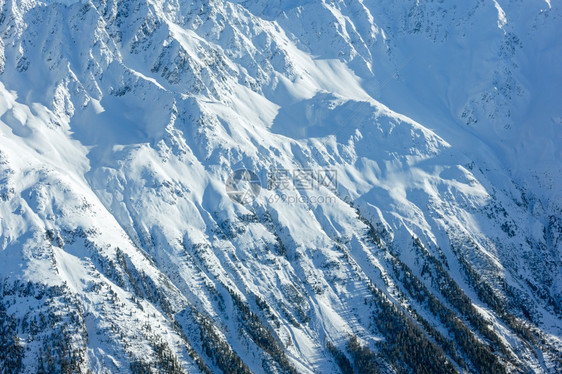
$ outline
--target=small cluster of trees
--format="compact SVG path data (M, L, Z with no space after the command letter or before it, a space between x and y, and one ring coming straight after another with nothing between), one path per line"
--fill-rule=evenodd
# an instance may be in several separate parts
M5 279L0 284L0 373L17 373L23 370L22 363L26 352L23 348L22 337L28 342L36 341L40 342L38 359L36 363L36 373L78 373L83 371L88 337L81 305L65 286L47 286L38 283L17 281L9 282ZM35 303L36 307L23 315L7 314L7 307L16 301L22 303Z
M352 336L349 340L346 346L347 350L352 358L355 367L358 374L381 374L381 359L377 353L373 352L366 346L362 346L356 336Z
M445 355L442 349L429 339L420 327L415 324L413 320L406 315L384 296L381 291L371 285L370 288L373 296L370 301L376 311L372 315L372 320L377 329L385 336L385 341L380 343L380 348L386 359L390 361L395 368L408 367L416 373L455 373L454 368Z
M468 327L449 309L440 302L423 284L411 271L407 266L398 259L394 259L393 267L397 277L401 280L404 287L412 297L420 303L426 305L430 312L440 320L453 335L454 340L468 357L474 366L479 372L500 373L506 372L504 367L490 348L477 339ZM484 327L481 329L487 332L487 335L494 339L497 344L501 344L498 338L489 330Z
M170 348L168 344L159 337L153 334L146 336L150 342L155 354L156 362L151 363L141 360L132 360L130 364L130 369L133 374L150 374L155 373L178 374L184 374L186 373L174 352Z
M146 275L142 269L139 271L132 262L129 257L120 248L116 248L116 259L117 263L126 276L129 290L134 293L135 296L141 299L145 299L154 304L159 305L162 310L166 315L171 316L174 312L166 294L164 292L150 277ZM167 279L160 279L163 281L167 281Z
M501 318L506 322L506 324L522 338L535 345L538 339L529 327L510 313L508 311L504 302L498 297L493 289L482 277L465 258L457 247L452 244L451 248L458 260L470 286L475 290L479 298L483 301ZM467 239L467 245L472 247L478 246L471 239ZM502 282L505 289L509 291L505 282Z
M8 315L2 299L0 302L0 374L16 373L20 372L22 368L23 352L23 348L17 333L17 321L14 315Z
M433 283L447 300L492 346L489 346L477 338L473 332L448 308L415 276L409 268L396 257L392 256L387 258L394 271L396 278L408 294L421 305L429 310L449 331L453 338L453 342L444 337L437 331L414 310L409 311L424 328L425 332L415 325L410 326L412 322L410 317L400 311L392 313L394 306L390 307L384 301L378 303L377 308L384 310L394 315L394 322L400 322L403 316L402 331L389 337L384 331L388 329L394 331L393 327L383 320L390 318L384 313L379 313L375 319L378 329L387 337L387 341L393 341L398 345L404 344L402 356L403 361L411 367L416 365L416 360L411 360L410 365L408 357L411 352L407 343L398 341L402 337L411 336L412 341L418 340L420 344L415 348L418 352L425 351L421 347L444 349L440 354L445 353L461 367L466 368L466 363L457 350L457 345L470 360L473 368L481 372L488 372L501 373L506 371L496 352L499 348L507 356L509 351L502 343L498 336L490 329L489 325L473 306L470 300L444 269L440 262L427 252L419 239L414 238L414 247L419 251L424 263L422 270L423 274L427 273L431 276ZM386 249L380 234L370 222L357 210L357 216L367 227L368 231L366 235L368 240L381 249ZM423 343L426 331L441 347L432 342L428 345ZM483 289L486 293L490 291Z
M186 326L194 330L193 332L198 333L198 342L194 342L214 366L226 374L251 374L250 370L238 355L234 352L229 344L224 337L220 334L210 318L201 313L192 306L180 313L179 317L186 320L184 327L177 325L184 339L187 340L184 331ZM208 374L213 373L196 353L192 352L190 355L194 358L201 371Z
M330 342L329 341L326 343L326 347L334 359L340 370L342 374L355 374L355 372L350 361L343 352Z
M271 331L265 326L261 322L258 316L252 312L248 304L242 300L240 296L236 294L233 290L228 289L239 315L241 326L255 344L265 353L269 355L277 365L280 372L287 374L297 374L296 370L290 362L283 349L280 342L276 339Z
M468 321L480 334L491 342L494 349L500 349L503 353L509 352L500 339L489 327L491 323L485 320L479 312L475 308L470 299L458 285L443 268L440 262L427 251L423 246L418 238L414 238L414 247L423 254L424 262L422 273L428 273L431 277L434 284L436 285L440 292L453 307L465 317Z

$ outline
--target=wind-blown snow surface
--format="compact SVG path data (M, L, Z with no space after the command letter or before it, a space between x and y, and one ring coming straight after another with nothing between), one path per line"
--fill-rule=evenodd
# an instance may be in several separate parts
M559 372L562 368L562 190L561 15L560 3L540 0L424 1L321 0L275 1L74 1L0 0L0 295L0 366L3 372L271 372L326 373L349 372ZM264 184L270 171L308 169L337 171L337 190L290 191L300 202L275 198L281 191L264 189L253 203L242 206L228 198L224 184L233 170L246 168L257 173Z

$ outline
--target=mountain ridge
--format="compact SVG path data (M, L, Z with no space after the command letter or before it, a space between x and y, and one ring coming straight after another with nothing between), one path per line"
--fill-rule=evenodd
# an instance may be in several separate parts
M562 52L554 31L560 23L560 7L543 1L482 1L475 4L446 5L442 2L302 1L289 2L203 1L58 2L1 1L0 88L0 228L2 272L0 318L3 372L334 372L555 372L560 369L562 285L560 179L560 107L553 98L535 105L535 100L554 95L561 78L555 63ZM229 199L225 185L234 170L247 169L259 178L262 190L245 205ZM337 185L298 188L298 175L307 177L328 171L335 173ZM284 188L272 175L282 179L286 170L292 176Z

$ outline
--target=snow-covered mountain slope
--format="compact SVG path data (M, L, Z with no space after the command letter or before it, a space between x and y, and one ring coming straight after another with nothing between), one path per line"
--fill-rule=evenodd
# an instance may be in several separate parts
M476 2L337 0L267 1L176 1L154 0L108 1L0 0L0 372L167 372L214 373L559 372L562 368L562 106L560 102L562 45L558 39L562 16L558 2L531 0L485 0ZM231 179L243 168L261 181ZM241 186L251 186L249 199L232 198Z

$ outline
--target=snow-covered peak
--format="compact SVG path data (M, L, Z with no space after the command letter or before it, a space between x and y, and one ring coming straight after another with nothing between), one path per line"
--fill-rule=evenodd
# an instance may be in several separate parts
M560 5L537 0L460 2L326 1L16 1L0 1L0 330L0 365L14 371L183 372L333 373L359 371L367 361L375 372L417 371L442 372L556 372L560 370L562 273L561 108L558 102L560 82Z

